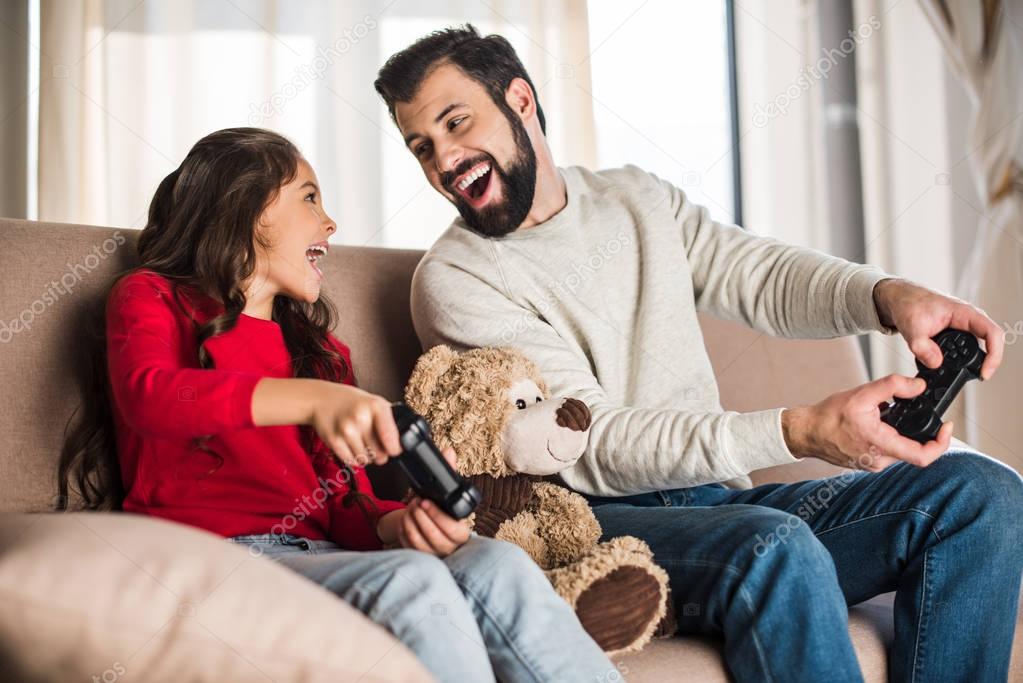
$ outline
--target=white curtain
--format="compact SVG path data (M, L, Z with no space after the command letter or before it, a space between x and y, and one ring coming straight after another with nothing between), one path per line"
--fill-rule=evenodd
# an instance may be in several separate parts
M1023 421L1020 417L1023 400L1023 362L1019 343L1023 341L1023 156L1023 10L1019 3L994 0L951 1L919 0L945 48L950 62L969 94L975 111L968 137L969 161L984 208L977 238L959 288L959 294L982 308L1006 330L1006 355L1000 370L990 383L969 385L966 406L966 439L972 444L1023 471Z
M789 243L827 251L831 249L827 212L824 151L820 117L820 90L828 85L821 79L792 97L793 89L808 66L814 64L820 55L816 29L817 3L804 0L746 0L736 3L737 74L739 95L744 227ZM763 113L772 105L782 110L772 116Z
M530 2L479 2L475 0L296 2L276 0L146 0L40 0L39 219L44 220L138 227L144 223L147 204L160 179L178 165L192 143L215 129L253 124L281 131L299 145L319 175L328 209L340 226L337 242L383 246L427 247L446 226L455 211L426 185L371 84L386 57L427 32L471 20L482 33L500 32L512 41L533 77L552 130L551 144L560 163L594 164L595 148L588 65L589 43L585 0L534 0Z

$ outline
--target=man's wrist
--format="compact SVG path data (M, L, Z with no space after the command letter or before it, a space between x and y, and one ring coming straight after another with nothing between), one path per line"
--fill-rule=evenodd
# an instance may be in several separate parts
M806 406L791 408L784 408L781 414L781 427L784 440L791 454L797 458L803 458L812 453L810 434L810 427L812 423L810 416L810 408Z
M890 294L900 281L898 278L889 277L879 280L874 286L872 292L873 300L879 321L885 332L890 334L896 332L897 329L892 318L890 303L891 299Z

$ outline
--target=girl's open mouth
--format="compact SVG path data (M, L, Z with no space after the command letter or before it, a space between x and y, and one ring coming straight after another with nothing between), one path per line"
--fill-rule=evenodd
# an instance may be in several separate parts
M455 185L457 192L475 209L479 209L488 202L492 194L492 178L493 174L491 164L487 162L477 166L459 180Z
M323 274L316 262L325 255L329 247L324 243L317 243L310 246L306 251L306 257L317 277L322 280Z

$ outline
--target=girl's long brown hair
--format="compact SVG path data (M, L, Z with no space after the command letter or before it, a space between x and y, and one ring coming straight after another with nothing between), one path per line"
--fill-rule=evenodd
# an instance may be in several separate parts
M162 180L150 204L147 223L138 240L139 268L154 271L172 282L178 303L188 312L188 293L200 293L223 303L224 313L196 326L198 365L202 368L214 367L204 342L235 327L246 301L242 285L256 267L256 227L263 210L275 199L281 187L295 178L301 154L291 142L276 133L256 128L232 128L211 133L195 144L179 167ZM103 327L100 323L92 335L83 391L84 401L71 419L79 418L67 431L59 463L57 510L69 510L71 493L79 495L82 508L89 510L120 510L125 495L117 454ZM313 305L280 295L273 302L272 317L280 326L292 360L294 376L342 381L350 370L326 340L337 320L336 308L323 293ZM196 440L196 449L223 460L206 446L207 437ZM303 428L306 449L312 448L314 432ZM349 475L350 486L355 492L355 479Z

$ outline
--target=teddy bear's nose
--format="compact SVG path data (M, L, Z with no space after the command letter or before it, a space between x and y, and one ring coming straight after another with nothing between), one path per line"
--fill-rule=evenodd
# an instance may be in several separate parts
M585 431L590 427L591 419L591 414L585 403L575 398L566 398L560 407L556 410L556 421L559 426L566 427L574 431Z

